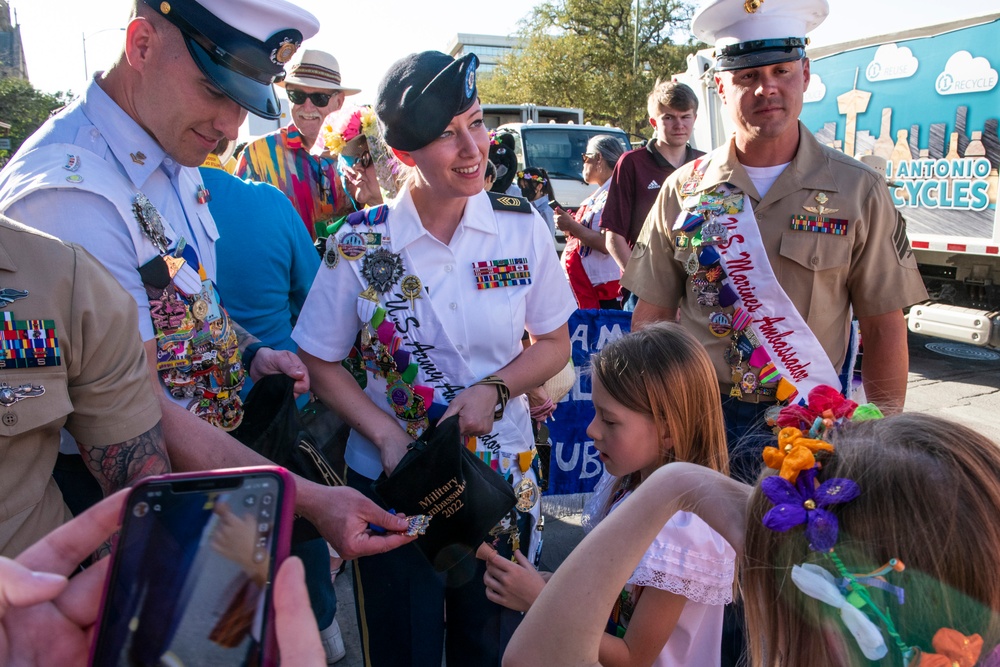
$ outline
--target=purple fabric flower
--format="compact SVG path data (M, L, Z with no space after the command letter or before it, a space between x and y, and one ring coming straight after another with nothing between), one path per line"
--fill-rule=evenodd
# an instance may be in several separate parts
M801 473L794 485L778 475L768 477L761 481L761 488L766 497L775 505L763 518L763 523L767 528L779 532L785 532L796 526L806 523L805 532L810 548L816 551L830 551L837 541L838 523L836 516L825 508L832 505L851 501L859 495L860 489L854 481L844 478L829 479L819 485L815 486L816 467Z
M1000 667L1000 646L997 646L989 653L981 663L981 667Z

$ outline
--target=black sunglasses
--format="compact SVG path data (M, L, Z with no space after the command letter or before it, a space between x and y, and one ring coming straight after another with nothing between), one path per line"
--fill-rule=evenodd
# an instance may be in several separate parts
M373 164L373 160L372 156L370 152L366 152L360 156L355 164L360 169L365 169Z
M321 108L328 106L333 93L323 93L319 92L309 93L296 89L286 89L287 96L293 104L304 104L307 99L311 100L316 107Z

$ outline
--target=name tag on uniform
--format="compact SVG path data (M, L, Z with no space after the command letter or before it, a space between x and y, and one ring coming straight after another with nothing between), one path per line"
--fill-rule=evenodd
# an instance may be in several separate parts
M3 312L3 328L0 332L0 343L2 347L0 357L0 369L9 368L23 368L53 366L61 366L61 355L54 320L15 320L11 312Z
M526 258L510 258L476 262L472 264L477 288L481 290L490 288L523 285L530 285L532 281L529 266Z

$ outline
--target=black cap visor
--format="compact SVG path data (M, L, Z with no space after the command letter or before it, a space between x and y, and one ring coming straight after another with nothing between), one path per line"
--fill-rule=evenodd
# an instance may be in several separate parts
M715 71L729 71L757 67L801 60L805 57L805 40L798 38L789 38L785 39L757 40L730 45L717 49Z
M232 70L217 61L189 35L183 34L187 47L194 61L209 81L228 97L248 111L266 119L273 120L280 118L280 106L272 84L261 82Z

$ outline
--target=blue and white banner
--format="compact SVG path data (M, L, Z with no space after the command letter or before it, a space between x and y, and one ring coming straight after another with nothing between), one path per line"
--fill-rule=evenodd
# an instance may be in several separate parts
M571 339L573 365L577 377L573 387L558 405L557 410L546 423L550 431L551 457L549 472L550 480L546 495L574 494L592 491L603 472L603 466L590 438L585 433L595 414L591 399L591 383L588 369L591 355L608 343L621 337L630 331L631 312L608 310L577 310L569 319L569 331Z

